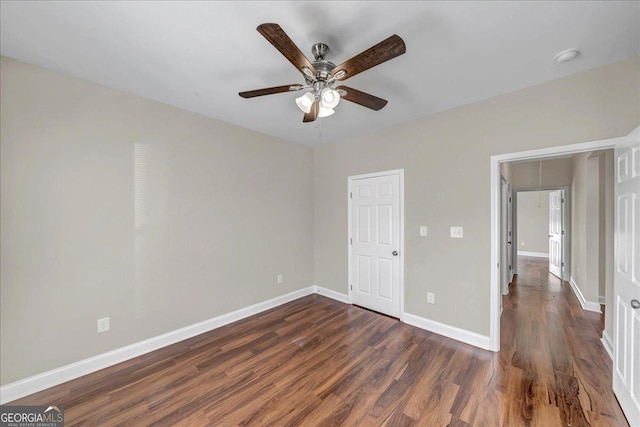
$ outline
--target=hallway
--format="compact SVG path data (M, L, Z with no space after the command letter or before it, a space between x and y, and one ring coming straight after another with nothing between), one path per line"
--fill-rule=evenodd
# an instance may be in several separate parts
M510 286L510 293L503 298L503 312L501 320L501 365L505 368L509 386L508 394L516 393L520 395L519 399L509 399L505 415L506 424L512 426L519 418L524 426L531 419L531 425L548 426L628 426L612 390L612 363L600 341L605 316L593 312L583 311L569 285L549 273L547 260L542 258L518 257L518 274Z

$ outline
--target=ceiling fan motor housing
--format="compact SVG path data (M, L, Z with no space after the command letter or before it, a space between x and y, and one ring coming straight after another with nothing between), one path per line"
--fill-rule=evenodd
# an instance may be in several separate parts
M336 67L332 62L324 60L317 60L313 62L313 65L316 70L315 80L326 81L330 76L331 71ZM312 83L313 81L312 79L308 79L312 81L306 83Z

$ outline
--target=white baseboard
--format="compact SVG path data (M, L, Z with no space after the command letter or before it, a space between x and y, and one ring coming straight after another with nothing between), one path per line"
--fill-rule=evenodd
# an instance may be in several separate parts
M4 404L40 391L97 371L212 330L228 324L251 316L308 295L315 293L328 297L343 303L350 304L348 295L319 286L312 286L247 307L136 343L20 380L0 387L0 404ZM490 345L489 337L404 312L403 321L408 324L481 348L489 350Z
M346 304L350 304L349 297L348 295L329 289L317 285L313 287L315 293L319 294Z
M480 348L486 349L490 349L490 344L489 337L434 321L404 312L401 319L404 323L424 329ZM346 304L350 304L348 295L318 286L314 286L315 292L319 294L333 299Z
M519 256L537 257L542 258L548 258L550 254L546 253L531 252L523 251L518 251L517 254Z
M613 362L613 345L611 337L608 335L606 331L603 331L603 335L602 336L601 341L604 347Z
M463 329L448 325L405 312L404 315L404 322L410 325L418 327L461 342L487 350L491 350L490 339L488 336L482 335Z
M569 283L580 304L584 310L596 312L601 314L601 308L599 303L586 300L583 295L573 277L570 277Z
M490 349L490 344L489 337L431 320L404 312L401 320L405 323L457 340L484 349ZM313 286L316 293L333 299L346 304L350 304L348 295L318 286Z
M259 303L179 329L86 359L17 381L0 387L0 405L77 378L184 340L281 305L316 292L316 286L311 286ZM325 293L323 295L330 296Z

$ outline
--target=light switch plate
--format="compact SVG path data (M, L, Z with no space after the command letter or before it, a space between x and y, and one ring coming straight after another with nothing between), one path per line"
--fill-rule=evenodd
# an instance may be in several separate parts
M420 236L422 237L426 237L427 235L427 226L420 226Z
M453 238L463 238L463 227L455 226L457 227L450 227L450 237Z

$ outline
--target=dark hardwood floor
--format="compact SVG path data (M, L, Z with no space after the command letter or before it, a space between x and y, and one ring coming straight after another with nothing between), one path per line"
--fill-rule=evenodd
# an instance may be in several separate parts
M55 404L64 406L67 426L149 425L216 426L254 425L299 426L331 425L360 426L628 426L611 390L611 362L599 340L603 320L595 313L583 312L568 285L548 274L545 262L525 257L519 266L520 274L503 303L501 353L492 353L412 327L391 318L315 295L306 297L277 308L22 399L11 404Z

